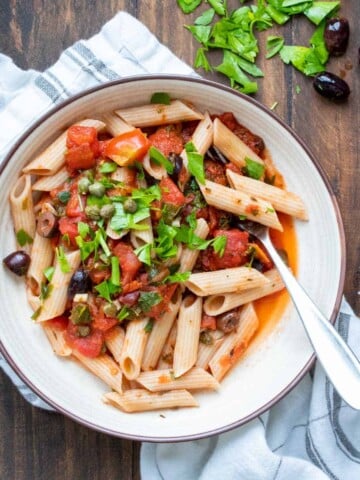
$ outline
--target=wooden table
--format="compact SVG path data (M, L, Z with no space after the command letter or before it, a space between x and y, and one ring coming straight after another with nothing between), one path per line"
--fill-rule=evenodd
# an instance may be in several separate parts
M345 293L354 308L359 312L360 254L359 230L360 222L360 193L359 184L360 151L358 137L360 121L359 97L360 93L359 69L357 52L360 42L355 26L360 16L360 3L356 0L343 1L341 13L350 20L352 31L351 41L346 56L331 61L329 69L336 73L344 72L352 90L349 101L342 105L335 105L315 94L310 80L289 67L285 67L277 58L267 61L262 57L261 65L266 75L255 98L269 107L277 101L276 114L293 127L315 153L326 172L338 199L343 218L347 242L347 269ZM139 444L106 436L87 429L60 415L34 409L25 402L2 372L0 378L0 478L4 480L81 479L139 479ZM43 70L55 62L62 50L80 38L88 38L97 32L103 24L121 10L125 10L140 19L165 44L184 61L192 63L197 46L190 33L183 28L184 23L191 23L198 13L185 17L177 7L175 0L104 0L100 2L81 0L2 0L0 6L0 51L12 57L20 68ZM296 20L278 30L289 43L306 45L312 28L307 20ZM209 74L205 77L224 82L219 76ZM234 7L240 5L236 0L229 0L228 4ZM260 35L263 53L265 35ZM348 62L354 65L350 71L345 69ZM302 91L296 94L298 84Z

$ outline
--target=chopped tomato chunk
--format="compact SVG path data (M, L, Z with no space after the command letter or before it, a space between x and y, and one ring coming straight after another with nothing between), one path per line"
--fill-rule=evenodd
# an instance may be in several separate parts
M116 318L108 317L100 313L93 319L93 328L97 329L101 331L106 331L118 324L118 320Z
M75 238L79 235L78 232L78 225L79 221L82 221L82 217L72 217L70 218L66 217L62 217L59 221L59 229L61 234L64 235L68 235L69 237L70 242L72 246L77 246Z
M205 178L216 183L225 186L229 185L228 184L225 172L225 166L219 163L212 160L205 160L204 168L205 168Z
M87 357L94 358L100 355L102 348L104 339L103 334L100 330L92 329L89 335L81 338L78 334L78 327L71 322L69 322L68 327L66 331L64 336L67 343L70 347L76 350L83 355Z
M131 165L136 161L140 161L147 152L151 145L151 144L147 138L140 129L135 129L120 135L119 135L108 142L105 147L104 152L106 156L110 158L121 166Z
M131 282L135 277L142 264L138 258L135 254L133 250L127 243L120 242L113 248L113 253L119 258L119 262L121 271L121 277L123 285Z
M224 235L228 238L223 256L221 257L214 251L212 247L208 248L202 255L202 265L205 270L209 271L237 267L241 266L247 262L247 257L246 252L248 248L248 240L249 234L246 232L242 232L237 229L232 229L228 230L216 230L214 233L214 237Z
M216 317L204 314L202 317L201 324L201 328L203 329L216 330Z
M174 182L168 177L163 177L160 182L160 186L162 194L162 201L165 203L180 207L184 205L186 200L182 192L178 188Z
M90 144L85 143L77 146L75 146L68 150L65 156L65 160L67 165L71 170L84 169L88 169L94 167L96 162L95 159L95 154Z
M61 315L45 322L45 324L54 328L58 330L62 331L66 330L68 325L69 321L68 317L64 315Z
M148 316L152 318L156 318L160 316L168 310L168 305L172 296L173 296L178 285L176 284L169 285L163 285L152 289L153 291L157 291L160 295L162 299L158 304L153 306L146 314Z
M67 139L66 144L68 149L84 144L91 144L97 140L97 131L95 127L89 127L77 125L73 125L68 129L67 134Z
M183 140L180 133L173 127L169 126L167 127L161 127L156 130L156 132L149 136L149 140L153 146L160 150L166 157L171 153L181 154L183 148Z
M82 216L84 209L83 199L79 194L75 193L73 193L70 198L66 206L66 210L65 211L67 216L70 217L75 217Z

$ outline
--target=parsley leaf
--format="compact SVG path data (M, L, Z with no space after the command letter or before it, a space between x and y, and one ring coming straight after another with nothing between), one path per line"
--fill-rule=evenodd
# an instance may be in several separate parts
M226 0L207 0L207 1L219 16L224 16L227 14L226 5Z
M111 275L110 280L112 284L116 286L120 286L120 275L119 260L117 256L112 256L111 259Z
M186 272L180 273L176 273L172 275L169 275L163 279L162 283L179 283L184 282L188 280L191 274L190 270Z
M64 247L60 246L56 248L56 256L60 266L62 273L69 273L71 270L71 268L68 261L63 248Z
M121 322L128 317L129 317L130 313L130 311L128 307L127 306L123 306L120 311L117 315L117 319Z
M172 174L174 170L174 165L164 156L162 152L152 145L149 150L149 154L151 159L158 165L161 165L166 169L167 173Z
M247 157L245 159L245 163L246 165L244 169L247 176L248 176L257 180L259 180L263 175L265 170L265 166Z
M185 26L193 35L196 40L200 43L204 45L206 45L210 37L211 31L211 26L197 25L188 25L186 26Z
M150 333L152 331L154 323L154 320L153 319L149 319L149 320L145 326L144 329L145 333Z
M77 226L79 235L80 235L82 239L85 239L90 232L90 228L88 224L83 222L79 222Z
M51 266L43 270L43 273L46 279L50 282L52 279L55 269L53 266Z
M33 239L24 229L20 229L16 234L17 243L22 247L26 245L27 244L31 244L33 243Z
M196 25L209 25L212 21L214 17L215 13L215 11L213 8L209 8L211 9L206 10L197 18L196 19L194 23Z
M188 163L188 169L191 174L197 179L200 184L205 184L204 161L204 156L197 152L197 150L195 146L192 142L188 142L185 146L185 150L187 155Z
M188 14L193 12L200 4L202 0L177 0L177 2L179 6L185 14Z
M102 164L101 164L99 168L99 171L104 174L111 173L115 172L117 170L118 166L115 162L106 162Z
M324 66L318 57L315 50L313 48L301 46L284 46L280 52L280 56L283 61L287 64L291 63L294 67L303 73L308 76L314 75L317 73L324 71Z
M147 264L145 265L151 266L152 263L151 258L152 245L150 244L146 244L136 249L134 252L142 263Z
M212 71L212 68L206 56L204 48L200 47L201 48L198 48L194 62L194 67L197 68L202 68L207 72Z
M95 290L98 292L99 296L105 299L109 302L111 303L112 301L111 296L115 294L119 293L120 289L119 286L115 285L109 280L106 280L95 286Z
M316 2L316 1L304 11L304 15L306 15L308 19L316 25L318 25L327 17L331 14L333 14L335 10L337 10L340 4L340 1L322 1Z
M179 248L174 244L174 240L177 234L177 229L172 226L166 225L162 218L160 220L156 230L157 234L157 237L155 237L155 252L157 256L161 259L165 259L175 257Z
M267 52L266 57L267 59L271 58L274 56L281 50L284 45L284 38L281 36L270 36L267 38L266 47Z
M157 292L151 291L153 292L141 292L139 297L138 304L142 311L145 313L149 312L153 306L158 305L162 300L163 299L161 295Z
M225 250L227 242L227 238L225 235L222 235L215 237L213 242L212 245L215 252L216 253L221 257L224 255Z
M170 103L170 97L168 93L162 92L156 92L151 96L150 103L155 104L160 104L169 105Z

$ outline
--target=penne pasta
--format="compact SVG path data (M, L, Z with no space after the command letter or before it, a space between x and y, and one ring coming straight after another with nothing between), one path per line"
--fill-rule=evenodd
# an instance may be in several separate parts
M48 339L55 354L61 356L69 356L72 354L72 350L67 344L64 337L63 331L60 330L44 323L42 325L45 333Z
M249 158L254 161L263 165L264 161L236 135L222 123L220 119L216 118L213 123L214 125L214 144L226 158L239 168L246 166L245 158Z
M169 334L162 351L157 367L157 369L164 369L168 368L173 365L174 350L176 341L177 331L177 320L175 320L173 324Z
M142 247L147 244L152 244L154 239L151 220L149 218L139 222L139 225L146 226L147 228L143 230L131 230L130 239L131 243L135 249Z
M161 318L155 321L146 346L144 356L142 362L142 370L151 370L155 368L159 360L164 346L179 310L181 302L181 294L178 290L171 299L168 307L168 311L163 314Z
M200 188L208 204L220 209L240 216L244 216L248 219L261 224L280 231L284 231L272 205L268 202L248 195L245 193L220 185L211 181L206 180L204 185L200 185Z
M51 241L51 239L43 237L36 232L33 245L32 250L31 260L29 269L27 273L27 282L33 293L40 296L41 287L41 283L45 281L44 270L53 264L53 259L54 253Z
M268 279L265 276L255 269L243 266L244 267L238 267L199 273L191 274L186 283L186 287L198 296L205 296L223 293L246 290L260 286L268 283Z
M107 131L114 137L126 133L135 129L132 125L130 125L113 112L109 112L101 114L101 120L105 123Z
M243 307L240 316L240 322L236 331L227 335L222 344L209 363L209 367L211 372L216 379L220 381L228 371L238 360L243 354L252 338L259 326L259 322L253 305L250 303Z
M149 334L144 330L149 321L148 317L141 320L134 320L129 323L126 332L123 348L120 359L120 365L124 374L128 380L135 380L139 374L142 360Z
M111 405L127 413L148 411L162 409L180 407L195 407L199 405L191 394L185 390L179 390L161 393L151 393L142 389L132 389L134 390L129 390L120 395L114 392L108 393L103 396L104 403Z
M47 191L49 192L54 189L62 185L69 177L69 173L65 167L61 167L60 170L53 175L45 176L40 177L32 186L32 190L37 191Z
M64 273L62 270L61 264L57 259L55 262L55 268L53 276L49 286L49 295L43 302L39 314L36 319L39 322L51 319L64 313L66 307L68 286L73 273L76 271L80 264L80 251L76 250L65 254L66 262L70 271Z
M129 124L139 127L155 126L194 120L201 120L203 115L179 100L172 100L169 105L159 104L152 104L115 110L115 113Z
M52 175L58 171L65 163L65 154L67 149L66 145L67 131L65 131L39 155L23 169L24 173L39 175ZM99 120L86 119L75 124L82 126L93 127L100 131L105 128L105 124Z
M180 377L175 378L174 372L170 369L150 371L141 373L137 379L137 381L140 385L153 392L184 389L189 390L209 389L214 390L218 389L220 385L214 377L201 368L197 367L193 367L193 368Z
M152 161L149 154L146 154L144 158L143 159L142 164L145 171L154 178L158 180L162 178L167 175L166 169L163 165L159 165Z
M177 326L177 332L174 353L173 368L175 378L179 377L189 370L196 363L199 339L201 318L202 314L202 299L199 297L197 298L189 294L181 303Z
M254 197L262 199L271 203L276 210L303 220L308 220L307 212L304 204L301 198L297 195L291 192L285 190L248 177L240 175L228 169L227 169L226 174L232 188L233 188Z
M125 338L125 334L124 330L120 326L116 326L108 332L105 337L105 344L117 363L120 364L121 356Z
M193 250L189 248L184 248L181 255L180 259L180 263L179 272L182 273L189 271L192 271L195 265L200 252L197 250ZM202 239L206 239L209 232L209 227L207 223L204 219L201 218L197 220L197 225L194 231L195 234Z
M74 349L72 355L87 369L107 384L111 388L117 392L121 394L123 390L122 389L122 374L121 370L118 365L110 356L106 354L102 354L95 358L90 358L83 355Z
M209 362L216 352L221 345L226 335L220 330L216 330L213 332L209 332L209 334L214 341L210 344L206 344L201 342L199 343L197 360L195 365L206 370L208 367Z
M31 175L22 175L16 182L10 193L10 198L9 196L11 210L18 247L19 247L28 253L31 251L32 243L34 238L36 227L32 195L31 186Z
M254 288L238 293L226 293L209 296L204 302L204 311L207 315L216 316L245 304L259 299L268 295L270 295L283 289L284 285L282 280L277 270L276 269L272 269L267 272L264 275L269 281L262 286Z
M35 312L40 308L41 304L41 302L39 296L35 294L29 286L26 287L26 292L27 300L33 312Z

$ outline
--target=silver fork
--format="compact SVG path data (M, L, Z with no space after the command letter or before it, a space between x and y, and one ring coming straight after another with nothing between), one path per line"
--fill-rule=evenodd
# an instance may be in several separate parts
M256 237L262 242L273 261L290 295L318 358L331 382L343 399L353 408L360 410L360 364L356 356L331 324L312 301L285 264L273 245L269 235L269 229L256 223L246 222L241 227Z

